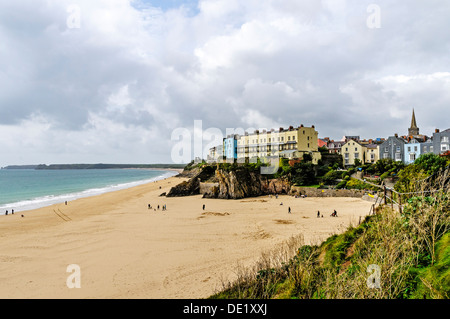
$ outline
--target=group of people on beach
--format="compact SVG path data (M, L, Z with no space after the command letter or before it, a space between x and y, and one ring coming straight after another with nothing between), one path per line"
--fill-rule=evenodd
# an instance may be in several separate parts
M324 217L323 214L319 213L321 212L319 210L317 213L317 218L322 218ZM333 213L332 212L330 216L333 217L338 217L337 214L336 210L334 210Z
M7 210L6 209L5 215L8 215L9 211ZM14 209L12 209L11 212L11 214L14 214Z
M167 205L165 204L163 205L162 206L162 211L166 211L167 209ZM157 205L157 208L154 208L154 211L159 210L160 210L160 205ZM152 208L151 204L148 204L148 209L152 209L153 207Z

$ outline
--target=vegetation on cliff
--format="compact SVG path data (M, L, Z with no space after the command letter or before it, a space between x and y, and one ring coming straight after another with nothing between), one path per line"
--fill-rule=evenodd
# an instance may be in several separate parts
M350 227L343 234L331 236L320 245L301 245L297 239L273 252L263 255L254 268L240 269L237 281L223 284L223 289L210 298L248 298L252 299L269 298L365 298L413 299L417 298L448 299L450 294L450 182L450 169L444 167L449 163L430 157L399 170L400 182L412 177L419 172L423 178L419 183L409 181L408 190L414 193L409 196L401 212L388 206L381 206L376 214L368 216L358 227ZM391 163L384 162L377 166L388 171L395 167L386 165ZM338 175L336 171L330 174ZM295 245L300 248L294 249Z

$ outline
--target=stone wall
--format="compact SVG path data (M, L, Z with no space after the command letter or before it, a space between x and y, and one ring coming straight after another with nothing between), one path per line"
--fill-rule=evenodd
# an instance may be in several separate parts
M305 195L308 197L349 197L362 198L366 193L366 191L360 190L336 189L318 189L314 188L302 187L293 186L291 188L290 195Z

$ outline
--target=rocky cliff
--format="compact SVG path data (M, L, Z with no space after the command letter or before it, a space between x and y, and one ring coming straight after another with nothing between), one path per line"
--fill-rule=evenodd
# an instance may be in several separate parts
M215 176L219 186L209 188L208 192L204 193L205 198L237 199L260 196L270 194L288 194L290 190L290 185L287 180L277 179L267 179L266 176L260 174L259 171L253 171L242 167L232 171L216 170Z
M284 179L268 179L265 175L261 175L259 170L253 170L243 167L239 167L232 170L228 170L216 169L210 166L206 166L201 170L196 171L188 181L183 182L172 188L166 196L169 197L186 196L203 194L205 198L238 199L249 197L253 197L271 194L289 194L291 187L290 183Z
M171 188L169 192L166 196L169 197L175 197L196 195L200 194L200 183L209 179L214 175L214 168L210 167L211 166L207 166L200 170L190 171L186 173L184 172L180 174L183 177L190 176L190 179L179 184Z

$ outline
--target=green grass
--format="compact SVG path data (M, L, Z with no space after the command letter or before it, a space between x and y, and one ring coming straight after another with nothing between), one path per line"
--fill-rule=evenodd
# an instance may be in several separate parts
M448 298L450 282L450 232L446 233L436 244L436 260L434 264L420 262L419 254L427 253L422 247L418 247L413 237L413 231L405 230L403 221L396 213L387 208L377 215L368 216L358 227L349 227L343 234L331 236L319 246L304 245L300 247L294 257L280 267L272 267L247 276L211 297L221 299L237 299L248 298L252 299L269 298L297 299L344 298L393 298L397 299L410 298ZM367 287L366 280L368 276L367 267L371 264L381 265L381 289L371 289Z

